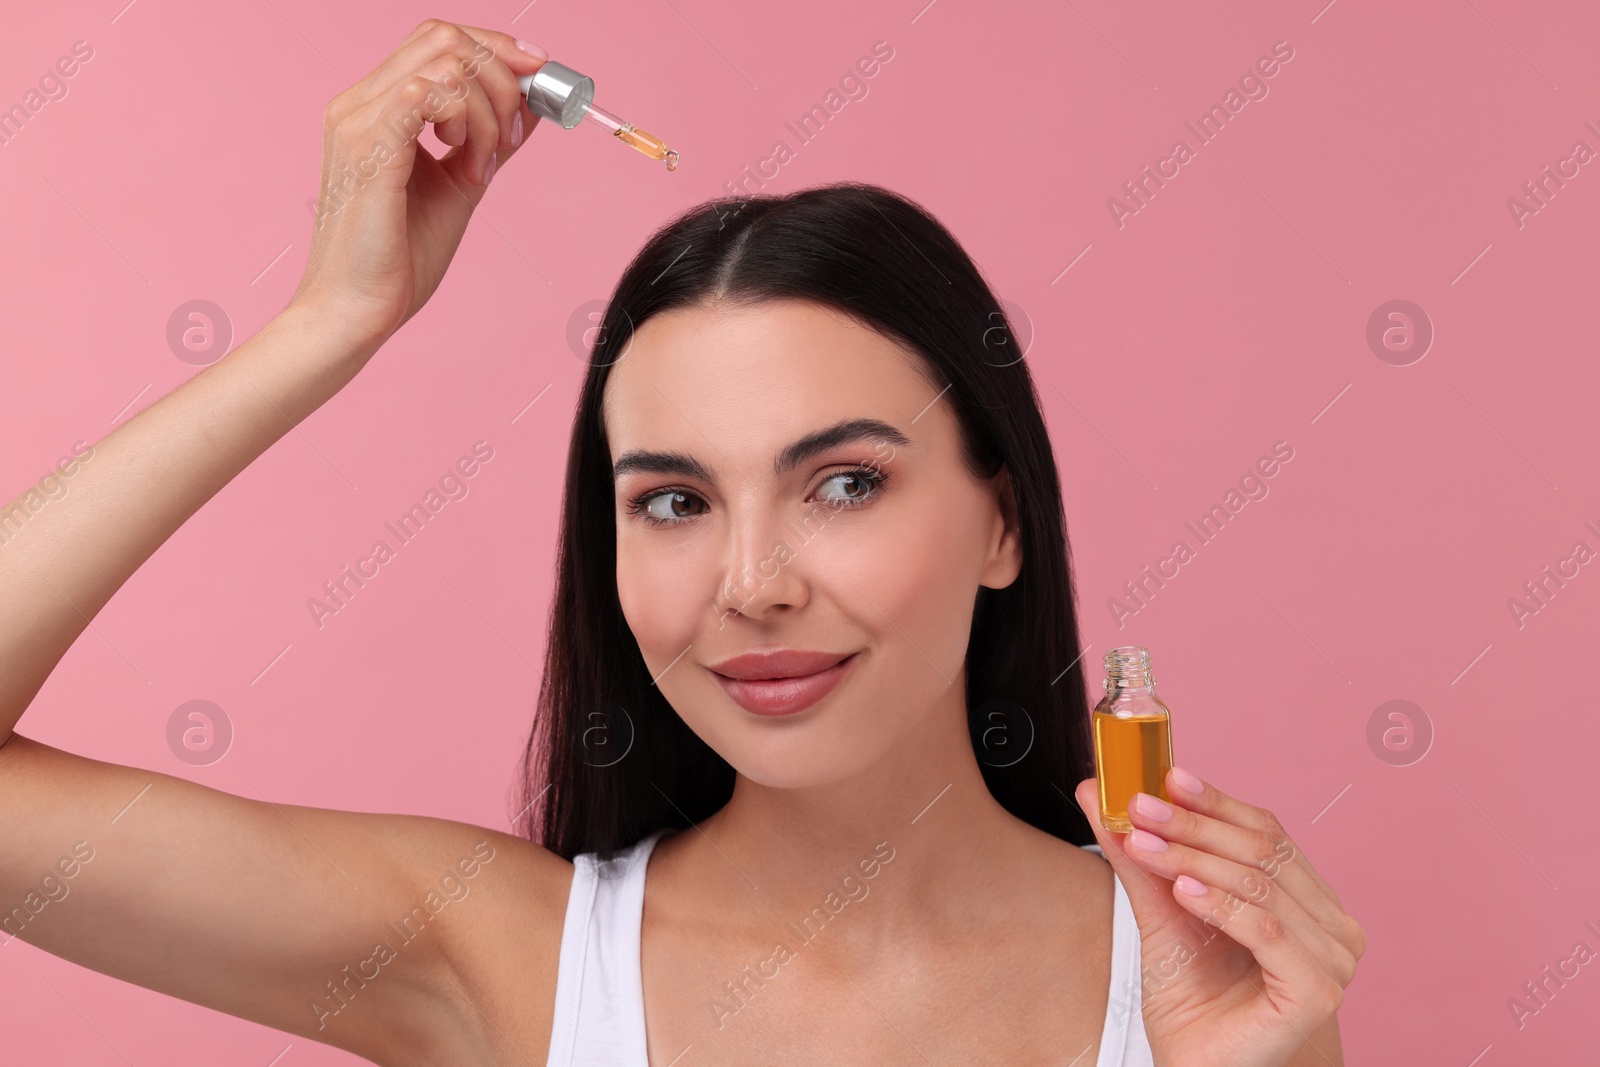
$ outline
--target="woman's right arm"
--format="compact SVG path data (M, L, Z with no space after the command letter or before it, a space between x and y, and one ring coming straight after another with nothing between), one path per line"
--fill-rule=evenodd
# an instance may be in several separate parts
M429 20L367 77L335 98L324 114L324 194L305 278L287 308L249 340L107 434L72 478L68 492L38 508L25 492L0 515L0 931L103 973L393 1064L436 1055L470 1063L502 1040L468 961L505 916L519 914L535 980L552 982L570 864L516 837L444 820L320 810L283 804L281 798L238 797L162 774L78 757L17 735L13 728L70 646L122 584L182 523L267 448L344 386L436 289L484 188L490 155L504 161L536 122L517 92L516 78L539 67L508 35ZM438 160L394 134L420 113L452 149ZM331 186L349 171L362 175L354 190Z
M115 428L93 447L61 496L30 512L26 492L0 512L6 537L0 551L0 737L7 736L64 654L121 585L183 522L266 449L339 390L359 370L376 346L342 332L327 313L291 305L235 350Z

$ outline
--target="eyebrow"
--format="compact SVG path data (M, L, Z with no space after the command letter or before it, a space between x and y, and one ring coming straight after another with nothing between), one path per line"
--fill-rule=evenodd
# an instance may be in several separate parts
M838 446L870 438L884 439L897 446L911 446L911 440L896 428L878 419L858 418L842 420L834 425L810 433L784 448L775 458L773 470L780 477L811 458ZM684 477L714 484L715 480L708 468L693 456L678 452L630 450L619 457L613 467L613 480L633 472Z

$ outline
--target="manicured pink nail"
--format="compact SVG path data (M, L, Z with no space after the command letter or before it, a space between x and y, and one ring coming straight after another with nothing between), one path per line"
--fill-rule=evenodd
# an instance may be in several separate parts
M1175 784L1185 791L1198 796L1203 792L1204 786L1200 779L1180 768L1172 767L1172 776Z
M1181 892L1193 896L1203 896L1208 892L1208 888L1197 880L1187 875L1180 875L1176 880L1176 885Z
M514 42L518 48L524 52L542 61L548 60L549 56L545 50L538 46L529 42L518 39Z
M1134 828L1130 834L1130 845L1140 850L1150 852L1158 852L1168 849L1168 843L1158 836L1138 828Z
M492 155L486 168L483 185L487 186L492 178L495 172L497 165L497 156Z
M1146 793L1141 792L1134 795L1133 805L1138 814L1157 821L1166 821L1172 818L1173 809L1162 800Z
M511 134L511 139L513 147L520 146L523 136L523 123L521 107L519 106L514 116Z

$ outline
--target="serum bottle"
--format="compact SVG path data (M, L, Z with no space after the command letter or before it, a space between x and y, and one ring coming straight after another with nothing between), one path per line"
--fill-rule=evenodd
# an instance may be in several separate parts
M1170 710L1155 694L1148 649L1137 646L1122 646L1105 653L1104 696L1092 713L1092 721L1101 826L1110 832L1125 833L1135 828L1128 817L1128 804L1138 791L1169 801L1164 778L1173 765Z

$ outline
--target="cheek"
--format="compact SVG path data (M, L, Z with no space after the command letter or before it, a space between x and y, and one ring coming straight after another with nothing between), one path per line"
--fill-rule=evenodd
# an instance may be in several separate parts
M703 623L701 615L712 618L711 596L716 591L695 559L698 550L689 538L653 537L619 531L616 576L619 602L628 625L653 669L663 667L695 637L696 627ZM660 665L653 660L670 647Z
M965 657L976 585L972 572L973 549L954 534L951 526L931 523L921 528L902 550L906 572L902 577L903 621L897 620L908 635L917 634L917 643L948 677L953 677Z
M929 503L897 510L892 520L864 521L861 535L840 537L829 549L832 556L822 573L834 572L849 575L850 583L839 583L834 593L844 602L858 605L852 613L865 628L875 633L883 650L921 666L941 687L946 683L927 666L929 658L949 678L965 656L981 551L970 528L948 502L956 497L932 494Z

